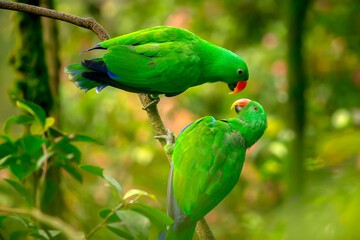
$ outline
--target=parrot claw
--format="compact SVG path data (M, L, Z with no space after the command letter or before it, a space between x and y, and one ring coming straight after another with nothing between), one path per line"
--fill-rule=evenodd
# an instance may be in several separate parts
M167 129L166 128L167 134L168 135L164 135L154 136L154 139L162 139L166 140L167 145L169 144L173 144L174 142L174 134L171 130Z
M160 97L158 97L156 98L141 109L146 110L150 107L154 105L157 105L159 103L160 99Z

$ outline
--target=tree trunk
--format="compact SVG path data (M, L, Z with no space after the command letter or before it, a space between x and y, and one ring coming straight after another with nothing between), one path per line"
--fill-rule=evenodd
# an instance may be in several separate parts
M49 73L50 87L53 94L53 109L51 114L55 119L55 126L61 128L60 113L60 94L59 90L60 78L60 74L64 74L61 68L61 64L59 56L59 41L58 34L59 34L57 21L52 19L47 18L43 18L45 43L46 47L45 51L48 65ZM54 0L43 0L43 7L51 9L55 8L54 4Z
M48 58L50 59L51 77L49 76L48 69L45 58L45 52L43 37L43 29L40 16L21 12L15 12L14 17L15 46L10 54L9 59L16 71L16 76L14 80L14 86L10 93L12 100L19 98L34 102L42 107L48 116L51 114L58 120L58 96L59 74L60 62L58 56L58 50L57 29L54 22L47 24L48 38L50 42L48 50ZM60 169L53 165L48 171L46 178L44 189L42 189L41 210L48 214L60 216L63 211L64 202L62 194L59 188L60 182ZM39 5L39 0L18 0L17 2L25 3L37 6ZM34 174L34 188L38 187L38 183L41 174ZM54 108L54 100L50 86L50 78L56 98L56 108ZM52 5L52 0L47 0L48 5Z
M14 14L14 19L15 46L10 54L9 59L10 62L16 70L16 76L14 82L14 86L10 93L13 100L19 97L33 102L43 107L46 112L49 113L53 105L53 99L50 91L49 82L49 77L44 54L44 46L42 36L42 25L40 20L40 16L18 12ZM39 0L18 0L18 2L26 3L34 5L39 5Z
M305 15L309 0L292 0L289 6L288 36L287 40L288 44L288 72L289 94L289 103L288 105L290 114L288 118L289 122L289 127L295 132L295 138L291 145L290 154L290 159L288 168L289 178L289 196L301 195L303 190L304 178L304 128L306 123L305 112L305 105L304 92L306 88L306 78L303 61L302 52L302 44L303 26Z
M309 4L309 0L293 0L289 2L288 13L288 34L287 39L288 51L287 55L288 69L289 97L288 109L289 107L288 126L295 132L295 137L290 146L289 160L287 164L288 200L288 212L289 214L287 239L305 239L306 233L301 229L303 216L302 205L302 196L304 188L305 175L304 166L304 131L306 124L306 102L304 97L304 93L307 85L302 53L302 49L303 27L307 9Z

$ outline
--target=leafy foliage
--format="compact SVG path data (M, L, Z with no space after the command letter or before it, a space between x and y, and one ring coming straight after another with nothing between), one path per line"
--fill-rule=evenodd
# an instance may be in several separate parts
M17 102L17 105L23 113L19 115L8 118L3 127L5 135L1 135L2 142L0 145L0 168L7 169L19 180L4 179L25 201L27 206L31 208L37 207L35 203L37 197L38 191L31 191L26 183L35 179L46 171L49 171L51 167L56 166L61 168L68 172L73 178L80 182L84 181L80 169L105 180L113 190L118 197L118 206L113 210L104 210L100 212L100 217L107 219L104 223L111 232L126 239L147 239L152 222L160 231L165 231L165 227L172 223L172 219L160 211L150 206L137 202L141 197L147 196L156 201L156 197L142 190L134 189L128 190L125 194L121 185L116 179L104 173L104 169L98 166L86 164L80 166L81 152L74 144L76 142L85 142L98 144L100 142L88 136L77 134L66 134L51 127L54 123L53 118L47 117L43 109L37 105L27 101L22 100ZM39 225L35 224L26 217L15 217L6 214L0 216L0 237L5 230L5 236L15 240L31 236L37 239L52 239L62 233L56 230L42 229ZM16 124L24 126L24 133L19 138L15 139L11 138L9 134L11 127ZM40 184L40 191L45 191ZM48 200L45 196L44 201Z

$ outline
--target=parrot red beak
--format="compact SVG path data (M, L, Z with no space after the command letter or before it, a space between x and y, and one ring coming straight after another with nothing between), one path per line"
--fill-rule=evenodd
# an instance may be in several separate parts
M236 86L233 92L229 93L230 94L236 94L240 92L246 87L247 83L247 81L239 81Z
M243 98L245 99L240 99L236 101L232 104L231 109L235 108L237 106L241 107L245 106L252 100L248 99L247 99Z

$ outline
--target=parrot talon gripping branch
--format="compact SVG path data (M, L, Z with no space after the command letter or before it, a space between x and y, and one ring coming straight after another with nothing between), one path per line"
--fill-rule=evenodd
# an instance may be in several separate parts
M158 97L157 97L148 104L141 109L144 110L145 110L154 105L157 105L159 103L160 99L159 95ZM151 97L151 94L150 95Z
M237 54L206 41L186 30L174 27L161 26L142 30L104 41L82 52L97 50L105 51L103 57L83 61L79 64L70 65L65 68L65 72L73 83L86 92L94 87L98 93L106 87L110 86L134 93L157 94L164 94L168 97L176 96L191 87L210 82L224 82L228 85L233 95L245 89L249 75L247 65Z
M259 103L246 99L240 99L232 105L238 115L234 118L216 120L210 116L204 117L186 126L180 133L174 145L172 157L172 162L168 184L168 215L174 219L174 223L169 227L164 240L187 240L192 239L196 223L201 219L224 199L230 192L238 181L245 159L246 150L252 146L263 134L267 126L267 119L266 114L263 108Z
M166 140L166 144L168 145L173 143L174 141L174 134L170 129L166 129L167 133L167 135L154 136L154 139L164 139Z

